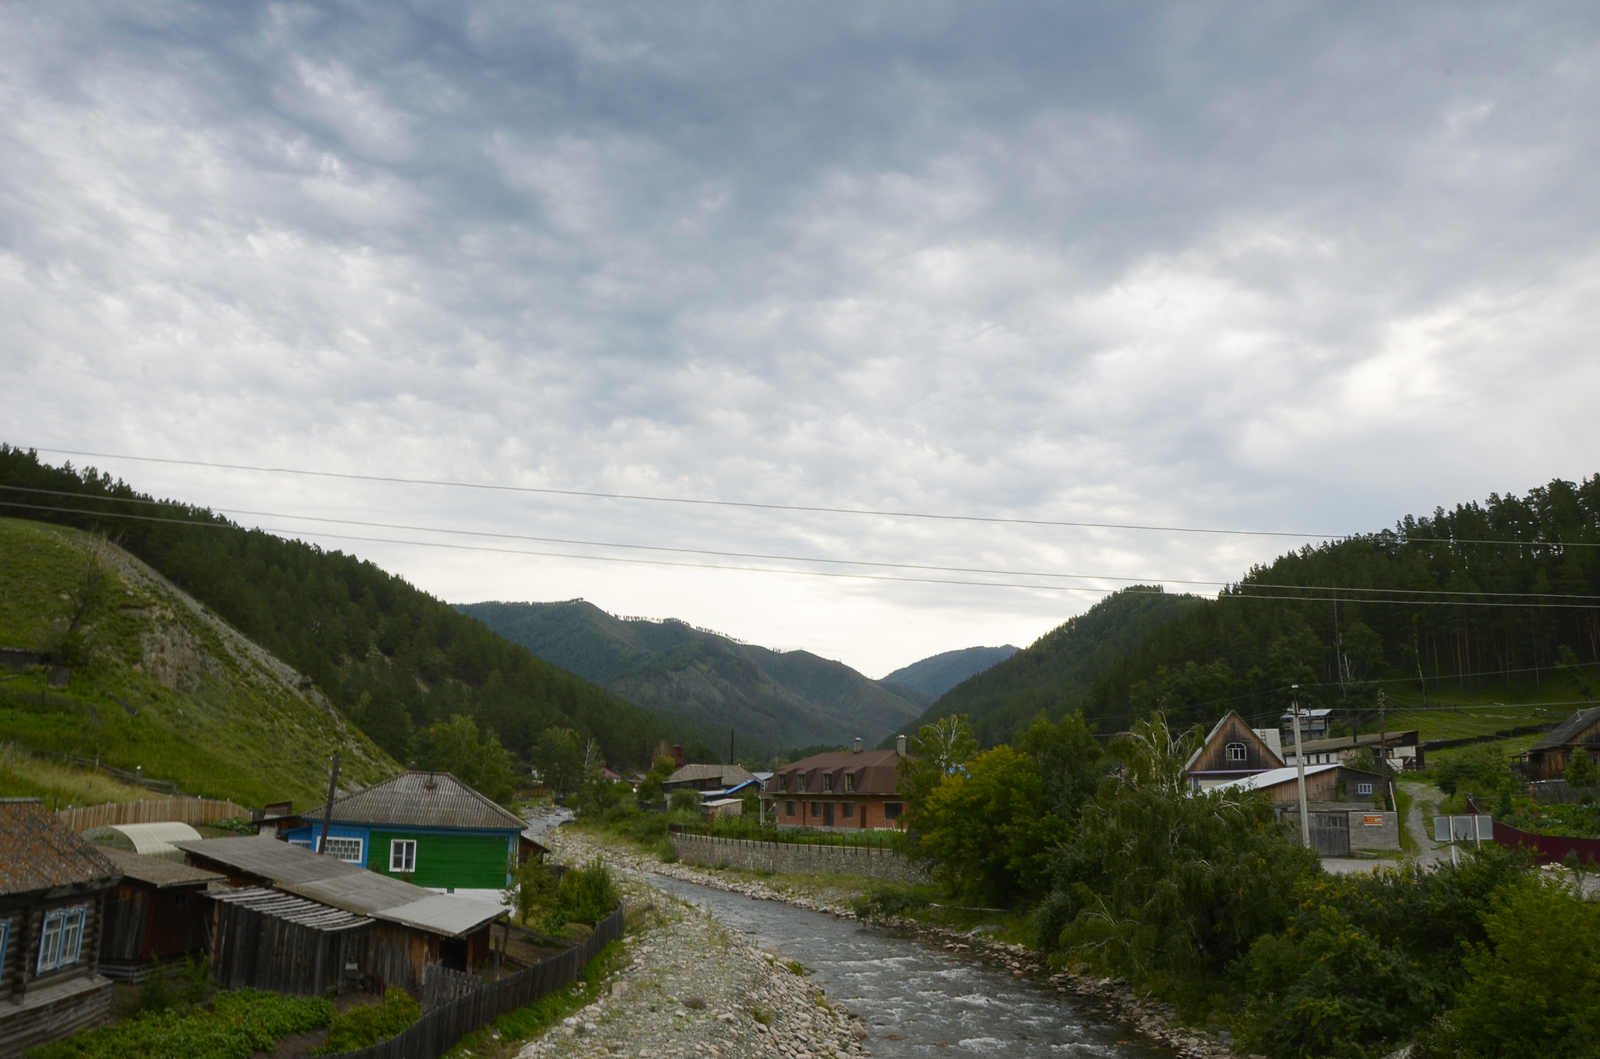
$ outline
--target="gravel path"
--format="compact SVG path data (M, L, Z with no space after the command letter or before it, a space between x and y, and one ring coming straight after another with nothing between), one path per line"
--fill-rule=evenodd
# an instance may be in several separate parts
M518 1059L626 1055L649 1059L672 1057L780 1057L784 1059L846 1058L865 1054L859 1040L866 1031L850 1013L828 1003L820 990L792 970L778 954L763 952L738 935L725 930L708 913L649 886L639 873L641 859L614 848L605 854L631 907L654 906L653 925L625 941L631 963L613 982L610 993L522 1048ZM580 837L551 831L548 841L567 863L582 863L596 850ZM651 862L651 870L683 869Z

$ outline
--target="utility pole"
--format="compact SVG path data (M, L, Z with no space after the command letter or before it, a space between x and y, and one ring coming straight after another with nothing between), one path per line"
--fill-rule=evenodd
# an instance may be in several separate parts
M1297 769L1299 806L1303 845L1309 849L1312 845L1309 832L1308 806L1306 792L1304 758L1301 743L1300 711L1298 701L1298 685L1293 685L1292 713Z
M325 854L326 842L328 837L331 819L331 809L335 794L337 780L340 769L340 753L336 750L333 755L327 801L324 810L321 833L316 853Z
M1390 781L1389 766L1386 739L1385 716L1386 692L1381 687L1378 691L1378 697L1380 732L1379 754L1382 767L1381 772L1385 802L1390 804ZM1385 808L1390 806L1386 803Z

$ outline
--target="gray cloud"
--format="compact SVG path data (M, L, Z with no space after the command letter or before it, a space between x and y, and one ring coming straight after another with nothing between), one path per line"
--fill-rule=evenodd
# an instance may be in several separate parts
M205 5L134 1L0 7L0 367L36 400L11 410L11 442L578 488L1053 517L1361 530L1434 505L1593 472L1597 242L1598 15L1574 5L859 5L412 3ZM1278 545L1104 533L1036 532L458 496L113 466L161 490L205 501L541 531L605 539L909 561L1231 577ZM464 556L360 545L446 597L587 595L616 610L677 613L754 638L784 637L878 670L966 642L1024 639L1084 605L1052 594L834 583Z

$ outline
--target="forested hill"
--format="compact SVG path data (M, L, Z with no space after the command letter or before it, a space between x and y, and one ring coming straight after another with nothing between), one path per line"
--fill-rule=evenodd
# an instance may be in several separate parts
M841 663L803 651L777 651L745 643L672 619L661 621L616 617L582 600L547 603L490 602L460 605L459 609L546 660L594 680L634 703L721 727L724 747L730 727L739 731L739 756L762 760L769 752L820 744L841 745L860 735L871 744L918 714L929 700L912 691L888 688Z
M620 766L642 764L662 736L682 737L673 725L583 679L556 668L370 562L238 526L202 508L170 501L157 502L109 476L42 464L35 454L0 444L0 512L105 533L262 646L306 674L383 749L403 759L411 733L461 713L494 730L515 756L526 758L535 739L549 726L569 727L599 740L610 763Z
M1020 650L1011 644L999 647L974 647L949 651L928 657L896 670L884 677L881 682L890 686L908 688L936 699L955 686L1007 659Z
M1332 707L1351 728L1371 723L1378 687L1386 687L1391 705L1415 708L1443 697L1457 701L1548 701L1559 710L1600 697L1600 476L1575 483L1554 481L1521 497L1501 496L1399 521L1396 528L1294 551L1249 572L1216 599L1151 595L1152 589L1134 588L1115 594L1011 659L953 689L934 704L923 719L967 712L985 743L1006 740L1019 724L1041 709L1054 716L1078 707L1103 732L1125 730L1135 720L1161 708L1175 724L1209 724L1231 707L1258 725L1275 723L1298 683L1303 705ZM1140 611L1141 598L1156 605Z
M948 690L907 731L947 715L967 714L976 734L986 745L1008 740L1016 728L1041 711L1054 718L1077 706L1093 685L1097 673L1137 646L1162 625L1206 604L1199 596L1165 594L1159 587L1135 586L1112 595L1043 636L1032 645Z

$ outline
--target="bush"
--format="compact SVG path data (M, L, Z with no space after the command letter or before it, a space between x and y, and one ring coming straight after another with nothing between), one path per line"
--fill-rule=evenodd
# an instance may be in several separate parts
M557 912L568 921L593 925L612 912L620 900L620 895L605 864L596 858L583 868L570 869L562 875L557 892L556 903Z
M669 803L670 808L675 811L682 810L694 810L697 814L703 803L703 799L698 791L686 789L678 789L671 792Z
M326 1055L368 1047L395 1036L415 1022L420 1016L420 1006L402 989L391 987L386 990L382 1003L354 1007L333 1017L326 1042L318 1054Z
M249 1059L255 1052L271 1050L285 1036L329 1025L335 1013L332 1003L320 998L289 997L250 990L219 994L212 1002L211 1009L182 1014L174 1010L143 1014L134 1019L93 1030L86 1030L29 1051L30 1059L164 1059Z
M853 910L861 920L874 920L905 917L930 905L929 898L907 888L881 885L872 887L867 894L853 904Z

